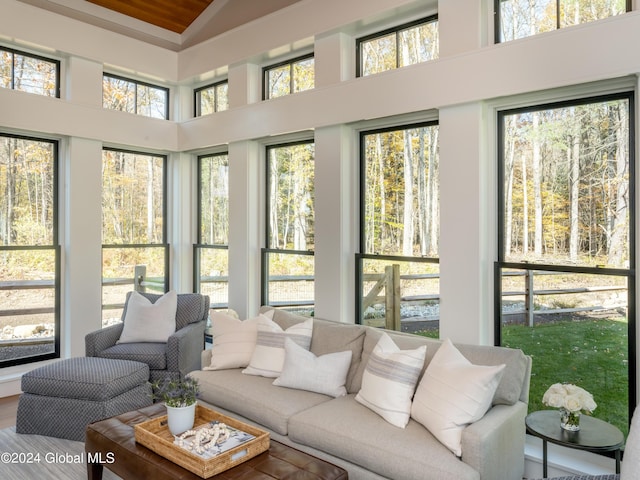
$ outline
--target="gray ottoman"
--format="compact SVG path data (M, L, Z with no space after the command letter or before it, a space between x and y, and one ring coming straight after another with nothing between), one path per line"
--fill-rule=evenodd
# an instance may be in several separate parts
M23 393L19 400L17 413L16 432L23 434L37 434L79 441L84 441L86 426L90 423L151 405L152 401L148 365L140 362L92 357L78 357L63 360L38 368L22 376L21 385Z

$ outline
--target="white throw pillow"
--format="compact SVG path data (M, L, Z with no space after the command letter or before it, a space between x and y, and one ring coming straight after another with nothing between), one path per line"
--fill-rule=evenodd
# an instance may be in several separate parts
M426 346L421 346L413 350L400 350L388 334L383 333L372 352L363 373L362 386L355 398L358 402L375 412L391 424L404 429L410 419L411 400L414 394L415 387L423 367L426 353Z
M120 338L117 343L151 342L158 343L166 343L170 335L175 334L176 322L177 296L176 291L170 291L157 299L154 303L136 291L132 291L129 297L123 328Z
M411 417L424 426L443 444L457 456L461 456L461 438L463 429L468 425L482 418L491 405L495 392L504 372L505 365L489 366L474 365L457 350L450 340L445 339L428 366L415 394L411 411Z
M213 340L210 365L202 370L217 370L239 368L244 368L248 366L255 348L257 339L257 324L261 315L243 321L225 313L215 312L211 314L211 332ZM272 316L274 312L268 312L264 317Z
M273 385L309 391L337 397L346 395L345 383L352 356L352 351L336 352L318 356L296 344L288 337L285 341L285 359L281 375L274 381Z
M640 406L637 406L633 414L631 424L625 446L624 451L624 459L621 464L620 476L620 480L636 480L640 471Z
M308 351L311 343L313 324L313 319L311 318L301 323L291 326L285 331L277 324L273 321L263 316L259 318L257 326L257 342L248 367L244 369L242 373L267 377L275 378L279 376L282 370L284 364L285 354L284 346L286 338L289 338Z

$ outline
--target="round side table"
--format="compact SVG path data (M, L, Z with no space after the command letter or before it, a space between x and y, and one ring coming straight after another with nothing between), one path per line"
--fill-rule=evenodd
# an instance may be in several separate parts
M534 412L528 415L525 420L527 432L543 440L543 477L547 478L547 442L567 447L596 453L615 452L616 473L620 473L620 451L624 441L624 436L618 428L604 421L582 414L580 421L580 430L575 432L564 430L560 425L560 414L558 410L544 410Z

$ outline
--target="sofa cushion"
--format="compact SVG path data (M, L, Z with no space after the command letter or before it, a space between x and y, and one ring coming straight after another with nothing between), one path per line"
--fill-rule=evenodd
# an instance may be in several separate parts
M313 319L309 318L304 322L291 326L284 331L280 326L270 319L263 315L258 316L257 331L257 342L249 364L247 368L242 372L249 375L257 375L266 377L275 378L279 376L282 370L285 356L284 343L286 338L289 338L308 351L311 343Z
M153 342L167 342L169 336L175 332L176 326L177 292L171 290L158 298L153 302L136 291L132 291L128 297L126 311L123 317L124 326L119 339L116 343Z
M166 370L167 366L167 343L152 343L144 342L142 343L129 343L117 344L104 350L99 353L99 357L113 359L135 361L145 363L153 370Z
M189 376L196 378L200 381L200 397L203 401L238 414L282 435L287 435L289 418L295 414L331 399L329 396L306 391L278 387L273 385L273 378L269 378L242 374L241 369L230 369L213 371L192 371Z
M289 438L293 441L317 449L358 465L362 465L379 475L390 478L420 479L425 477L425 472L430 472L429 478L465 480L479 480L479 473L468 465L460 461L422 426L411 419L404 430L395 427L367 408L355 401L354 395L350 394L318 405L292 416L289 423Z
M213 341L210 364L202 368L205 370L215 370L233 368L243 368L248 366L256 346L257 338L257 327L259 316L242 321L227 314L215 312L211 314L212 324L211 328Z
M490 407L495 391L504 371L505 365L493 366L479 366L471 364L453 345L450 340L446 339L435 354L418 386L411 408L411 417L426 427L430 432L456 455L461 456L461 441L462 431L467 425L479 420Z
M345 382L351 360L351 351L338 352L317 356L311 352L299 346L290 339L285 339L285 360L281 375L274 381L272 385L310 391L336 397L346 394Z
M427 346L423 345L413 350L400 350L387 334L383 333L369 358L363 376L361 389L355 398L359 402L371 409L393 425L404 429L409 420L411 402L420 373L424 364L424 360Z

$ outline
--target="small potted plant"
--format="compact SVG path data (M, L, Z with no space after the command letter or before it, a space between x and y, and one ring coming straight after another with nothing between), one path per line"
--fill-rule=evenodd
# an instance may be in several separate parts
M197 379L186 376L178 379L166 378L152 383L152 395L154 400L160 400L164 402L167 409L168 428L172 434L177 435L192 428L194 423L195 417L196 402L199 391L199 384Z

